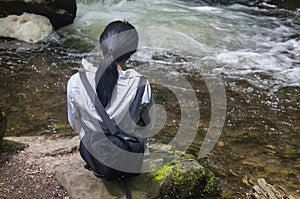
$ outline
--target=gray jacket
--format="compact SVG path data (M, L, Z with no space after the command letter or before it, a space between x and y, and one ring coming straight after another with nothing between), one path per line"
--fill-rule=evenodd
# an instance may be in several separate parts
M139 137L148 137L154 125L155 115L155 107L149 82L144 76L132 69L124 71L120 71L118 81L113 92L111 101L105 108L110 118L113 119L120 129L129 134L135 135ZM98 133L103 133L103 130L99 124L102 120L97 112L82 83L78 72L69 79L67 89L68 119L71 127L79 133L81 139L85 136L89 136L91 140L96 142ZM91 63L84 59L82 61L83 68L86 72L89 82L95 91L95 73L97 69ZM141 79L145 79L144 84L144 91L141 96L140 103L137 107L132 105L138 96L137 93ZM132 125L137 123L139 125Z

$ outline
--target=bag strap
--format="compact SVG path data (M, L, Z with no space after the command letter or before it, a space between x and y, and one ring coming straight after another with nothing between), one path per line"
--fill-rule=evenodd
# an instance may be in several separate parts
M82 82L90 98L93 102L98 113L101 117L102 119L109 131L108 135L109 134L115 135L119 133L119 132L114 123L110 118L107 113L101 102L98 97L96 93L89 82L86 75L85 71L80 71L79 74ZM140 79L139 86L140 84L144 85L145 83L145 79L143 78ZM143 87L142 91L138 89L138 91L143 92L139 94L142 96L145 88ZM142 142L140 138L136 138L140 141L138 142Z
M116 127L108 115L105 109L99 99L97 95L90 84L84 71L81 71L79 72L81 80L90 98L93 102L97 111L101 117L103 121L108 129L110 133L110 134L115 135L119 132L118 131Z
M97 94L95 92L90 84L84 71L80 71L79 74L82 82L90 98L93 102L97 111L101 117L106 126L110 132L110 134L114 135L118 134L118 131L112 120L111 120L102 104L98 98ZM123 181L126 193L126 198L128 199L132 199L131 191L128 184L127 178L126 177L122 179ZM142 143L140 138L136 138L138 139L140 144ZM142 78L141 82L144 81Z
M132 199L132 195L131 191L129 187L128 180L129 179L125 178L121 180L123 180L124 188L125 186L126 195L126 199Z

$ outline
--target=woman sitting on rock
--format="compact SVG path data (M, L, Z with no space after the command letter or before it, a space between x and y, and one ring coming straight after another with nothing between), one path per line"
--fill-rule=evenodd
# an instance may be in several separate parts
M83 69L82 70L86 75L88 81L92 87L96 97L99 99L109 117L116 125L118 129L128 135L140 138L144 138L148 136L153 126L153 122L155 113L154 103L149 82L145 77L133 69L123 70L127 60L136 52L138 44L138 34L135 28L126 21L114 21L107 26L100 37L100 46L102 59L98 67L96 67L85 59L82 60ZM125 157L121 157L116 160L109 160L109 152L112 149L104 150L105 146L109 145L107 141L107 137L103 136L108 131L101 117L95 107L95 103L88 94L83 83L79 71L69 79L67 88L68 118L70 124L73 129L79 132L81 141L80 148L81 155L87 164L86 167L101 175L102 171L98 163L101 162L117 170L135 173L140 172L129 166L134 162L129 155Z

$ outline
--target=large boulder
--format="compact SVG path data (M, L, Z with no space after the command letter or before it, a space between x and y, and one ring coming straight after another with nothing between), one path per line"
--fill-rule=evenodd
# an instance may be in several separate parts
M52 26L48 18L43 16L34 14L25 13L20 16L14 15L8 15L10 16L4 18L0 18L0 26L2 27L0 30L0 36L5 37L15 38L16 39L21 40L32 43L38 42L52 33Z
M204 167L195 160L191 155L184 153L179 153L174 160L170 163L168 163L159 168L154 172L150 174L153 181L159 183L158 198L163 198L178 199L185 198L189 199L198 198L208 197L210 195L215 195L216 193L215 179L214 175L211 171ZM151 187L150 185L147 187Z
M73 23L76 16L76 12L77 8L76 4L76 0L0 0L0 17L6 17L10 15L21 15L25 12L29 13L33 13L45 16L49 18L54 28L56 29L67 25Z

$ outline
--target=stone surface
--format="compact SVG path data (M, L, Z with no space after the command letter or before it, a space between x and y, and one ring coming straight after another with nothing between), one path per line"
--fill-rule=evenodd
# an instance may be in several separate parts
M50 19L50 21L55 29L65 26L74 22L76 15L77 8L76 4L76 0L0 0L0 17L6 17L10 15L20 15L24 13L24 12L33 13L45 16Z
M35 43L41 40L51 34L53 30L50 22L49 19L43 16L34 14L24 13L23 14L19 16L15 15L11 15L4 18L0 18L0 25L1 27L0 32L0 36L13 38L24 41L32 43Z
M167 164L155 171L153 175L155 180L159 181L160 187L159 194L159 198L170 198L174 199L189 198L201 198L213 194L215 194L217 189L215 185L215 178L213 173L203 167L196 161L187 154L181 153L174 161L169 164Z
M7 121L5 113L0 109L0 146L1 148L3 137L5 136L5 132L7 127Z
M253 185L253 189L251 193L247 193L247 199L288 199L296 199L294 196L290 195L282 188L276 185L272 185L266 182L267 181L263 178L259 178L257 181L257 182L258 183Z
M8 137L4 139L16 142L27 144L28 146L24 151L28 156L28 161L33 162L43 167L50 172L54 172L57 178L60 182L67 190L72 199L86 199L103 198L107 199L126 198L123 184L117 181L106 181L94 176L93 173L83 168L84 162L79 155L78 150L79 138L77 136L73 138L60 138L52 140L44 137ZM153 168L157 165L166 161L171 161L171 163L166 163L167 167L173 165L180 170L173 169L166 171L162 177L158 172L165 166L155 169L151 172L143 173L136 177L130 179L129 183L133 198L146 199L153 198L174 198L170 190L170 185L175 186L177 198L196 198L187 191L192 187L194 192L198 194L208 184L207 179L208 175L203 175L207 170L202 167L198 162L181 153L176 152L172 152L171 147L165 145L155 144L150 146L150 153L154 155L154 151L160 150L156 153L157 157L148 156L145 160L146 169ZM197 187L196 182L194 187L187 183L191 183L198 172L203 176L202 186ZM187 181L182 181L177 178L174 184L172 176L183 175ZM161 179L157 180L158 175ZM192 170L195 174L191 173Z

